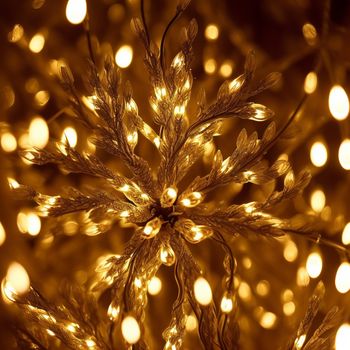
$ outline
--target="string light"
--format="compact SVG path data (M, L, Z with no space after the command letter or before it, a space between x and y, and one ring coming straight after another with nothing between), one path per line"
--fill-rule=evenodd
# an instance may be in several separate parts
M15 151L17 147L17 141L15 137L12 133L8 132L6 132L1 135L0 143L2 148L4 152L8 152L9 153Z
M334 85L331 90L330 89L328 104L329 102L329 108L332 115L335 119L340 121L346 119L349 113L349 100L347 95L345 91L342 86L338 85Z
M270 312L264 312L259 322L262 327L266 329L270 329L274 327L276 323L277 319L277 317L274 313Z
M312 192L310 199L310 203L313 210L318 213L322 211L325 206L326 200L326 199L325 195L323 191L319 189Z
M127 45L122 45L118 50L115 55L115 61L117 65L121 68L126 68L131 64L133 57L133 50L131 46Z
M217 65L216 60L212 58L205 60L204 65L204 69L207 74L212 74L216 71Z
M233 302L233 296L231 295L227 292L226 291L221 300L220 307L222 312L227 314L231 312L233 309L234 300Z
M157 217L147 222L147 223L144 228L143 231L145 238L152 238L157 234L158 234L160 230L162 225L162 221Z
M36 33L32 38L29 43L29 48L33 53L37 53L41 52L45 44L45 39L42 33Z
M217 40L219 35L219 30L216 24L210 24L206 27L205 32L205 37L209 40Z
M29 127L29 143L32 147L43 148L47 145L49 138L49 130L46 122L43 118L39 117L36 117L32 119L32 120Z
M61 142L65 144L66 143L68 143L70 147L74 148L77 144L77 140L78 138L76 130L72 127L66 127L63 132L61 138Z
M336 334L335 345L335 350L347 350L349 349L350 337L350 324L346 323L343 323L338 329Z
M308 94L313 94L317 87L318 80L316 72L312 72L314 71L308 73L305 79L304 86L304 91Z
M29 277L24 267L20 264L16 262L13 262L9 265L5 279L4 291L6 296L11 300L13 299L14 295L20 295L24 294L28 291L30 286L30 282Z
M342 233L342 242L345 246L346 245L350 244L350 222L348 222L345 226Z
M180 196L180 202L183 206L188 207L194 207L201 203L201 202L203 199L203 197L201 193L199 192L192 192L190 193L185 195Z
M326 147L324 143L318 141L318 142L313 143L310 150L310 158L312 163L317 167L322 167L326 164L328 156L327 148Z
M122 334L125 340L130 344L135 344L139 341L141 334L140 328L138 323L136 319L132 316L128 316L123 319L121 326Z
M295 348L296 350L300 350L303 346L306 339L306 334L303 334L297 338L294 343Z
M196 301L200 304L204 306L205 306L209 305L212 301L212 291L210 286L208 282L205 278L201 277L198 277L194 283L194 293Z
M308 273L311 278L317 278L321 273L323 265L322 258L319 252L313 252L309 254L309 255L306 262L306 268Z
M6 239L6 232L4 227L0 221L0 246L3 245Z
M81 23L85 19L87 12L87 5L86 0L70 0L67 2L66 9L66 17L68 21L72 24L76 25Z
M149 282L148 285L148 292L149 294L154 296L159 294L162 288L162 281L157 276L153 276Z
M173 265L175 261L175 254L173 250L170 246L162 246L160 250L160 259L164 265L169 266Z
M301 287L307 287L310 282L309 274L304 266L302 266L298 269L297 274L297 285Z
M186 331L191 332L195 331L198 325L197 318L192 314L187 317L185 327L186 327Z
M160 202L162 207L171 207L174 203L177 197L177 189L173 187L168 187L168 188L164 190L161 196Z
M336 274L335 281L336 288L338 292L343 294L347 293L350 289L350 264L347 262L343 262L339 267Z
M340 165L346 170L350 170L350 139L344 139L341 144L339 148L338 157Z
M113 302L109 305L107 313L110 319L110 320L115 321L119 317L120 311L120 306L115 307Z
M283 252L283 255L286 261L291 262L295 261L297 259L298 255L298 250L297 246L294 241L293 241L289 239L289 240L286 241Z

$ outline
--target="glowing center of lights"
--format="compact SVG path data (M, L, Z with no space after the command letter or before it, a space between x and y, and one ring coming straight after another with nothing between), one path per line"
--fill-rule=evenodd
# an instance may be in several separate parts
M126 68L131 64L133 57L133 50L131 46L127 45L122 45L118 50L115 55L115 61L117 65L121 68Z
M311 278L317 278L320 274L321 273L323 264L321 255L317 252L313 252L307 257L306 268L308 273Z
M148 286L148 293L151 295L156 295L160 293L162 287L162 283L160 279L157 277L155 276L149 281Z
M29 277L26 271L22 265L16 262L12 262L7 270L7 274L5 280L5 295L9 297L11 301L14 293L19 295L23 294L27 292L30 286L30 282Z
M312 146L310 150L310 158L314 166L315 165L317 167L321 167L325 165L327 161L328 155L326 146L321 142L315 142Z
M336 334L335 345L335 350L345 350L349 349L350 337L350 324L347 324L347 323L340 326Z
M137 343L140 338L141 334L140 328L138 323L136 319L132 316L128 316L123 319L121 326L122 334L124 338L129 344L133 344Z
M341 120L339 121L346 119L349 113L349 100L347 95L345 91L342 86L338 85L334 85L330 91L329 96L329 108L332 115L336 120Z
M350 139L347 139L343 140L339 148L338 156L340 165L346 170L350 170Z
M208 282L205 278L201 277L198 277L194 284L194 292L195 298L200 305L206 306L210 304L212 300L212 291L210 286Z
M315 190L311 195L310 201L312 209L316 212L318 212L318 213L322 211L324 207L326 202L326 198L324 192L321 190Z
M76 25L81 23L85 18L87 13L87 5L86 0L69 0L66 7L66 17L69 22Z
M342 237L342 242L345 246L346 245L350 244L350 222L348 222L345 226L343 230Z
M29 128L29 143L32 147L43 148L47 145L49 138L49 130L46 122L43 118L39 117L35 117L31 122Z
M336 288L338 292L343 294L347 293L350 289L350 264L347 262L343 262L339 267L336 274L335 282Z

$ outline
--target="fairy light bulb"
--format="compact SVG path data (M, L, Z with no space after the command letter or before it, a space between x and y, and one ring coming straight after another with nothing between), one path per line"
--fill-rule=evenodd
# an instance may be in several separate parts
M17 141L14 135L10 132L6 132L1 135L0 140L1 148L2 148L4 152L8 152L9 153L15 151L17 147Z
M227 292L226 291L221 300L220 307L222 312L227 314L231 312L233 309L233 296L229 293Z
M315 251L315 252L310 253L307 259L306 264L306 269L308 273L311 278L316 278L320 275L322 270L323 264L322 258L319 252Z
M262 327L266 329L270 329L274 327L276 323L277 319L277 317L274 313L270 312L264 312L261 317L259 322Z
M24 267L20 264L16 262L12 262L8 268L7 273L5 279L5 294L11 301L14 295L20 295L24 294L28 291L30 286L30 282L29 277Z
M194 283L194 293L196 301L200 304L204 306L206 306L210 304L212 300L212 291L210 286L208 282L205 278L201 277L198 277Z
M316 90L317 86L318 80L316 72L310 71L307 75L304 82L304 90L307 94L311 94Z
M131 46L127 45L122 45L118 50L115 55L115 61L117 65L121 68L126 68L131 64L133 57L133 50Z
M230 82L229 87L231 93L234 92L238 91L241 87L242 86L244 81L244 77L241 75Z
M120 313L120 306L115 306L113 302L109 305L107 313L111 321L115 321L118 317Z
M209 237L213 234L213 230L210 228L206 226L202 225L194 225L191 229L186 231L185 233L185 237L189 242L194 243L198 243Z
M46 122L43 118L39 117L36 117L32 119L32 120L29 127L29 143L32 147L36 147L41 149L45 147L47 145L49 138L49 130Z
M342 167L346 170L350 170L350 139L344 139L341 144L339 148L338 155L339 162Z
M163 264L167 266L170 266L174 264L176 259L175 254L173 250L170 246L162 246L160 250L160 259Z
M165 208L167 207L171 207L174 203L177 197L177 189L173 187L167 187L163 192L160 199L161 206Z
M205 35L206 39L211 40L213 41L218 39L219 34L219 30L216 24L210 24L206 27L205 31Z
M349 349L350 337L350 324L346 323L343 323L338 329L336 334L335 343L335 350L347 350Z
M157 217L156 217L148 222L147 223L143 229L143 233L145 238L152 238L157 234L158 234L160 230L162 225L162 221Z
M296 350L300 350L303 346L305 342L306 338L306 334L303 334L301 335L297 338L295 339L294 346Z
M180 197L180 202L183 206L188 207L194 207L201 203L201 202L203 199L203 197L201 193L199 192L190 192L192 193L184 194L186 195Z
M330 90L328 104L329 102L329 108L332 115L335 119L341 121L347 118L347 117L349 113L349 100L347 95L346 92L342 86L338 85L334 85Z
M285 244L284 250L283 251L283 255L286 261L290 262L294 262L297 259L298 255L298 250L297 246L294 241L290 240L288 240Z
M139 325L136 319L132 316L126 316L123 320L121 324L121 328L122 334L127 343L131 344L135 344L139 341L141 334L140 326Z
M320 213L323 209L325 207L326 199L324 192L321 190L316 190L312 192L310 199L310 203L312 208L315 212Z
M162 282L159 277L155 276L153 276L149 282L147 287L148 291L149 294L154 296L159 294L162 288Z
M4 227L0 221L0 247L3 243L4 245L4 243L6 239L6 232Z
M328 154L327 149L324 143L318 141L312 144L310 151L310 159L314 166L319 167L323 167L326 163L328 158Z
M343 262L339 267L336 274L335 281L335 285L338 292L343 294L347 293L350 289L350 264L347 262Z
M37 53L41 52L44 47L45 43L45 38L43 34L39 33L36 33L32 38L29 43L29 48L33 53Z
M61 142L66 143L68 143L70 147L74 148L77 144L77 134L76 130L72 127L66 127L63 132L61 138Z
M345 246L346 245L350 244L350 222L348 222L345 226L342 233L342 242Z
M34 236L38 235L40 233L41 227L41 221L39 216L35 213L31 212L26 215L26 219L27 223L26 222L27 227L27 231L29 235Z
M68 21L72 24L76 25L81 23L85 19L87 12L87 5L86 0L69 0L66 7L66 17Z

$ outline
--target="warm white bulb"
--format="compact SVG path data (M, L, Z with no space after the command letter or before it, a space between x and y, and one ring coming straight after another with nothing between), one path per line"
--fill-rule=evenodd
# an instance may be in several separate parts
M81 23L85 19L87 12L87 5L86 0L69 0L66 7L66 17L69 22L76 25Z
M321 190L314 190L316 191L312 192L310 199L310 203L313 210L316 212L320 213L323 209L325 207L326 201L326 197L323 191Z
M341 325L338 330L336 334L335 345L335 350L347 350L349 349L350 339L350 324L346 323L342 325Z
M138 342L140 338L141 334L140 328L138 323L136 319L132 316L128 316L123 319L121 326L122 334L125 340L130 344L134 344Z
M343 262L339 267L336 274L335 282L336 288L338 292L343 294L347 293L350 289L350 264L347 262Z
M19 295L27 292L30 286L30 282L29 277L24 267L20 264L16 262L12 262L9 267L7 271L6 280L6 285L10 287L15 293Z
M155 276L149 281L148 286L148 293L153 296L159 294L161 290L162 286L162 281L156 276Z
M69 146L73 148L76 146L77 142L77 134L76 130L72 127L66 127L63 132L61 138L61 142L66 143L68 142Z
M35 117L31 122L29 128L29 142L30 146L39 148L43 148L47 145L49 138L49 130L46 122L43 118L39 117Z
M208 282L205 278L201 277L198 277L194 284L194 292L195 298L200 305L206 306L210 304L212 300L212 291L210 286Z
M350 244L350 222L348 222L345 226L342 233L342 242L345 246L346 245Z
M127 45L122 45L118 50L115 55L115 61L117 65L121 68L126 68L131 64L133 57L133 50L131 46Z
M322 257L321 257L320 253L316 252L312 252L307 258L306 267L308 273L311 278L317 278L321 273L323 265Z
M350 139L344 139L341 144L339 148L338 157L340 165L346 170L350 170Z
M314 166L319 167L321 167L325 165L327 161L328 155L327 149L323 142L316 142L311 146L310 153L310 158Z
M332 115L336 120L341 120L339 121L346 119L349 113L349 100L345 90L344 90L342 86L338 85L334 85L330 91L329 96L329 108Z

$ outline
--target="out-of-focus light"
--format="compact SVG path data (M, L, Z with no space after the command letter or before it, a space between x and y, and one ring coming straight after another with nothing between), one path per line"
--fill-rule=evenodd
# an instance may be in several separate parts
M151 280L149 281L148 286L148 293L151 295L156 295L160 293L162 286L162 281L157 276L153 276Z
M207 74L212 74L216 71L217 65L216 60L212 58L205 60L204 65L204 69Z
M226 292L223 296L221 300L220 307L222 312L227 314L231 312L233 309L234 303L233 296L229 294Z
M346 170L350 170L350 139L344 139L341 144L339 148L338 155L339 162L342 167Z
M335 282L336 288L338 292L343 294L347 293L350 289L350 264L347 262L343 262L339 267L336 274Z
M318 80L316 72L312 72L309 72L306 77L304 83L304 90L307 94L311 94L316 90L317 86Z
M270 329L274 327L276 323L277 319L276 315L274 313L270 312L264 312L262 316L261 317L259 322L262 327L266 329Z
M317 167L321 167L325 165L327 161L328 157L328 154L327 149L324 143L318 141L318 142L313 143L310 150L310 158L313 164Z
M115 61L117 65L121 68L126 68L131 64L133 57L133 50L131 46L127 45L122 45L118 50L115 55Z
M61 142L64 143L69 142L67 143L71 146L69 147L75 147L77 144L77 134L76 130L72 127L66 127L63 132L61 138Z
M38 235L41 229L41 222L40 218L37 214L33 213L28 213L27 216L27 230L29 235L34 236Z
M307 271L305 267L304 268L303 266L299 268L297 272L297 276L296 281L297 281L297 285L301 287L306 287L310 283L310 279Z
M87 5L86 0L69 0L66 7L66 17L68 21L72 24L76 25L81 23L85 19L87 12Z
M111 22L119 22L122 20L125 15L125 10L122 4L118 4L118 3L110 6L108 10L108 17Z
M283 255L285 259L289 262L292 262L296 260L298 256L298 250L297 246L294 241L290 240L288 240L285 244L284 250L283 251Z
M210 24L206 27L205 32L205 37L209 40L216 40L218 38L219 34L219 30L216 24Z
M322 211L325 206L326 201L326 197L323 191L321 190L316 190L312 192L310 199L310 203L313 210L318 213Z
M5 86L4 86L0 92L2 96L2 100L3 104L2 107L7 108L9 108L13 106L15 102L15 95L14 91L11 86L7 85Z
M349 349L350 337L350 324L346 323L345 323L341 325L337 331L336 335L335 344L335 350L347 350Z
M347 95L346 92L342 86L338 85L334 85L330 90L328 104L329 102L329 108L332 115L335 119L340 121L346 119L349 113L349 100Z
M45 105L49 100L50 99L50 95L48 91L41 90L36 93L34 98L37 105L41 107Z
M309 45L314 45L317 37L317 31L315 27L310 23L305 23L302 28L302 31L305 39Z
M286 316L290 316L294 313L296 308L294 302L292 301L288 301L290 302L286 302L283 306L283 311Z
M138 342L140 338L141 334L140 328L138 323L136 319L132 316L128 316L123 319L121 326L122 334L125 340L130 344L134 344Z
M251 289L248 283L247 283L243 281L239 284L238 290L238 294L239 296L242 300L249 301L251 298Z
M270 290L270 284L269 282L265 280L260 280L262 281L259 281L256 287L256 291L258 295L263 296L267 296Z
M316 278L320 275L322 270L323 264L322 258L319 252L312 252L308 257L306 263L306 268L308 273L311 278Z
M190 332L195 331L198 325L197 318L193 315L192 314L188 316L186 320L186 324L185 326L187 331Z
M3 151L8 152L12 152L16 150L17 146L17 141L15 137L12 133L8 132L2 133L0 143L3 150Z
M5 242L6 238L6 232L1 222L0 223L0 246Z
M208 282L205 278L201 277L198 277L196 281L194 283L194 292L195 298L199 304L205 306L210 304L212 300L212 291L210 286Z
M227 60L225 61L224 61L220 67L220 68L219 72L222 77L226 78L230 77L233 71L233 62L231 60Z
M9 41L14 43L17 42L23 37L24 31L23 27L19 24L15 24L12 30L8 35L8 39Z
M299 336L299 337L295 339L294 346L296 350L300 350L303 346L306 339L306 334L303 334Z
M345 246L346 245L350 244L350 222L348 222L345 226L342 233L342 242Z
M43 34L39 33L36 33L32 38L29 43L29 48L32 52L37 53L41 52L45 44L45 38Z
M27 292L30 286L30 282L29 277L24 267L20 264L16 262L12 262L8 268L6 276L6 285L13 289L14 292L19 295L23 294Z
M29 142L32 147L43 148L47 145L49 137L49 130L46 122L43 118L39 117L36 117L32 119L32 120L29 127Z

